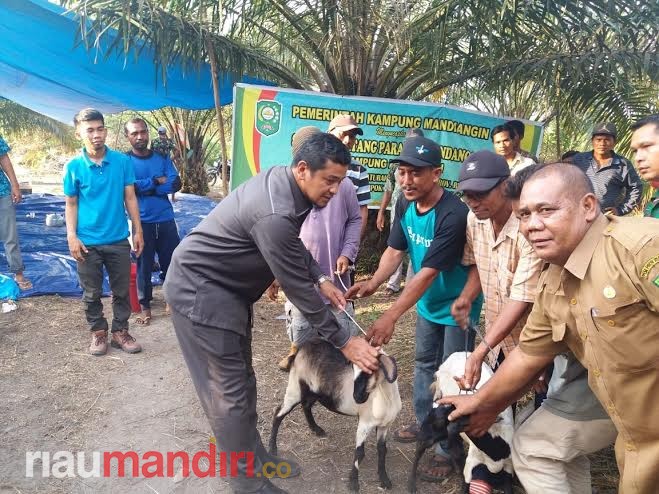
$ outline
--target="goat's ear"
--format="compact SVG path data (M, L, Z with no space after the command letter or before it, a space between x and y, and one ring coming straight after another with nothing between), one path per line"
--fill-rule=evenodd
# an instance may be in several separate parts
M397 380L397 365L396 360L392 357L385 354L381 354L379 358L379 365L384 375L387 382L392 383Z
M366 402L368 398L368 393L367 389L370 376L364 372L359 371L354 378L353 397L356 403L361 404Z

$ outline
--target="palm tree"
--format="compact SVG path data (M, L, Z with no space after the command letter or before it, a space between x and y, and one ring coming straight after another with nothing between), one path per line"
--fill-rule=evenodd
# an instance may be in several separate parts
M491 0L262 0L168 0L123 1L67 0L63 1L80 15L82 41L92 44L111 27L118 30L108 54L116 47L125 51L143 46L135 41L142 39L155 47L155 56L164 74L168 63L179 60L192 70L202 61L215 61L219 70L240 74L245 71L265 77L287 87L313 89L341 94L407 99L446 98L468 86L496 96L518 85L531 87L527 104L542 107L547 120L568 121L572 112L586 113L594 120L611 120L617 123L623 136L630 120L657 108L659 8L652 2L582 0L527 1ZM514 116L529 112L516 107Z
M67 149L74 149L77 145L72 128L60 122L22 106L9 100L0 98L0 132L5 133L24 133L37 131L41 131L47 135L51 135L60 141Z

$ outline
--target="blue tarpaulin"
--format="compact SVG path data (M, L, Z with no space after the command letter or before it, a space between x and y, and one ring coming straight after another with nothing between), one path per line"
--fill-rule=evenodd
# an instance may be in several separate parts
M83 108L93 107L104 113L115 113L126 109L149 110L170 106L191 109L208 109L214 107L210 66L203 64L199 71L184 72L179 66L168 65L166 87L160 76L160 71L155 67L153 51L146 46L137 57L133 51L125 56L121 53L106 58L102 46L88 52L85 46L75 42L79 22L74 15L45 0L0 0L0 96L60 121L70 124L74 114ZM231 102L233 84L240 81L258 84L270 84L259 79L244 77L238 80L226 74L220 77L220 100L223 105ZM106 46L108 38L115 35L111 30L105 34Z
M69 253L65 226L55 227L46 227L46 214L57 213L64 215L64 197L45 194L32 194L24 197L23 201L17 205L16 211L19 240L25 267L25 276L33 282L33 289L21 293L21 296L33 296L51 294L58 294L64 296L79 296L82 292L78 282L75 262ZM181 238L187 235L217 204L207 198L188 194L176 193L177 200L174 204L175 218ZM4 249L0 251L0 274L9 275ZM158 271L153 273L153 283L160 283ZM106 278L104 289L105 295L109 294L109 285Z

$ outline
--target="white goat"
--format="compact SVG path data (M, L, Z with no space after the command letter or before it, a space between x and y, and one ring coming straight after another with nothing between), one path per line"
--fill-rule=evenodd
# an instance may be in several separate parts
M359 417L353 463L349 479L349 487L351 491L359 491L358 475L360 462L364 457L364 442L371 431L376 428L378 459L378 473L381 487L390 489L392 485L386 471L386 438L390 424L395 420L401 408L401 402L397 382L397 369L395 359L385 354L379 355L379 369L371 375L364 373L345 359L341 352L322 339L301 345L293 361L290 371L288 384L283 402L275 411L269 445L269 449L272 454L277 454L277 436L279 427L284 417L301 403L308 425L317 436L326 436L325 431L315 422L311 409L314 403L318 401L329 410L337 413Z
M510 454L514 430L513 409L509 406L499 414L497 420L482 438L472 438L461 432L461 437L470 444L463 472L465 482L467 486L474 480L484 481L490 484L503 485L504 492L512 494L512 482L513 466ZM434 402L445 396L461 394L454 377L464 375L466 359L469 354L465 352L457 352L450 355L435 374L434 393ZM483 362L481 370L481 378L476 387L476 391L493 376L493 370Z

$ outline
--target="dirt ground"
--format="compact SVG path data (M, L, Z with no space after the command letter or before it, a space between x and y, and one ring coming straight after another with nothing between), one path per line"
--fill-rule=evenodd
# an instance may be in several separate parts
M88 356L89 337L80 301L53 296L21 299L18 311L0 315L0 438L0 492L29 493L229 493L228 484L217 478L182 477L180 472L173 478L102 478L66 478L42 477L38 459L33 478L26 478L26 452L82 451L87 453L87 465L91 465L90 454L94 451L136 451L140 455L148 451L207 451L211 434L179 351L171 322L165 315L161 291L156 289L153 318L149 327L132 326L132 332L145 348L142 353L131 356L113 348L103 357ZM317 422L329 432L326 438L317 438L310 433L299 408L283 422L279 437L280 454L294 458L304 468L301 477L275 481L291 493L347 493L346 483L353 455L356 418L335 415L316 405ZM272 412L283 396L287 375L278 370L276 362L289 348L283 321L277 318L283 311L283 304L262 301L257 304L254 331L254 361L258 384L259 428L265 443L269 437ZM395 426L408 423L412 417L411 396L414 313L409 313L399 322L395 336L387 349L399 362L399 380L403 408ZM405 483L413 454L413 445L390 441L387 462L388 472L394 484L393 493L405 493ZM594 484L600 487L600 493L615 492L615 464L609 451L594 458ZM360 477L361 493L379 492L376 469L375 438L368 438ZM377 294L357 308L358 320L366 327L393 299ZM441 484L419 483L420 493L459 493L457 477L453 476ZM104 299L107 311L110 299Z

